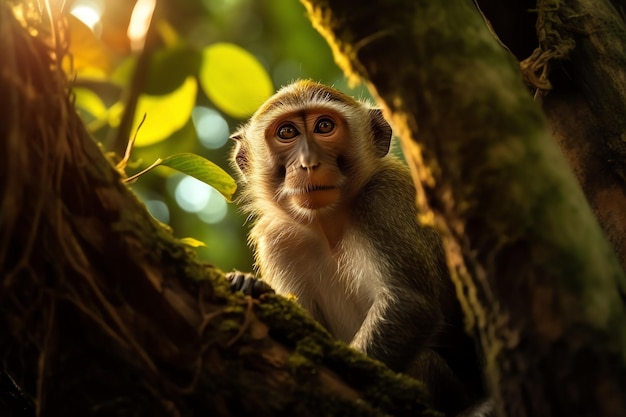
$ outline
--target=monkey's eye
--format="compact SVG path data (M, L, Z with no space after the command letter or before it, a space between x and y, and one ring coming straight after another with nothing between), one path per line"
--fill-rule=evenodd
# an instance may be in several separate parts
M335 127L335 123L330 119L326 118L323 118L316 123L314 132L319 133L329 133L333 131Z
M287 140L293 139L295 137L300 133L292 124L287 124L280 127L277 132L277 135L280 139Z

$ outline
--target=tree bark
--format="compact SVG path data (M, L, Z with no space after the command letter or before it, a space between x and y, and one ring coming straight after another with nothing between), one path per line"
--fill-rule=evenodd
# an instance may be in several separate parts
M59 64L65 49L63 27L48 28L40 22L32 7L19 23L6 2L0 3L0 48L3 57L0 72L0 192L3 197L0 208L0 415L155 416L386 415L429 415L425 390L419 382L400 376L333 339L292 302L274 295L255 301L231 292L220 270L196 261L193 251L176 240L167 228L153 220L88 134L73 109L67 83Z
M495 40L471 1L370 1L360 4L347 0L303 0L313 24L328 39L338 64L354 79L363 78L384 108L400 137L418 183L425 189L417 197L425 221L434 221L443 233L450 266L469 325L479 337L485 354L487 378L501 416L621 416L626 414L626 313L624 307L626 277L601 231L575 179L550 134L544 115L524 86L517 61ZM587 59L600 59L598 54L590 54ZM623 107L611 109L617 113L623 112Z
M558 48L560 39L571 39L576 45L567 58L567 62L550 64L550 68L562 66L573 79L568 81L566 88L556 88L548 94L544 101L544 108L564 152L573 168L594 212L621 262L622 267L626 270L626 111L626 26L623 19L610 2L578 0L556 8L545 5L539 9L539 19L544 23L539 31L545 35L541 47L543 51ZM572 114L577 114L577 120L568 120ZM556 72L563 79L564 74Z

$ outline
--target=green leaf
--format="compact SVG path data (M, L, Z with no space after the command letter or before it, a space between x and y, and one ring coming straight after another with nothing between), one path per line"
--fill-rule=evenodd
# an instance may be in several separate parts
M209 185L214 188L224 196L228 202L231 202L237 187L235 181L231 176L218 166L210 161L200 156L190 153L182 153L169 156L164 159L161 164L177 170L193 177Z
M198 144L198 140L197 133L192 120L190 118L185 125L180 129L171 134L166 141L158 142L148 146L134 147L132 150L132 159L136 160L145 161L141 166L150 161L154 161L165 156L179 153L182 151L192 150L196 148ZM172 171L164 169L160 172L165 176L169 176ZM138 130L141 132L143 126Z
M144 146L156 143L169 137L184 126L190 118L195 102L197 91L197 83L194 77L188 77L181 86L169 94L156 96L143 94L139 97L132 130L133 134L141 122L145 113L146 119L139 130L137 134L136 146Z
M245 118L252 114L266 100L272 95L274 89L270 78L267 72L258 60L246 50L233 44L225 43L216 43L206 48L203 52L203 60L199 74L200 84L206 94L220 110L236 118Z
M75 87L71 90L75 98L75 107L81 111L87 112L96 119L103 119L107 117L107 109L100 97L93 91L87 88Z

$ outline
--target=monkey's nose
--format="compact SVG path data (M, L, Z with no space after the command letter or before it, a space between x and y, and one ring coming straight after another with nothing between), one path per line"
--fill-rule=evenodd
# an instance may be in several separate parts
M320 166L320 162L316 162L304 163L305 162L301 163L301 168L305 170L310 171L314 170L318 167Z

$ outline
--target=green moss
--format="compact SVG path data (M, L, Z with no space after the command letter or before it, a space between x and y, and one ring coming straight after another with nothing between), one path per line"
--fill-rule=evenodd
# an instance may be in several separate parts
M263 297L263 302L256 306L256 311L260 318L264 321L272 324L272 329L280 334L280 338L289 341L293 341L300 340L315 334L322 338L330 340L330 334L320 324L310 317L306 311L296 303L288 299L281 296L268 294Z
M277 295L266 295L256 309L259 318L270 325L273 337L285 344L294 348L294 352L288 360L288 365L299 384L304 384L307 391L319 390L318 370L320 366L340 375L345 384L359 393L363 402L352 403L352 407L357 407L363 415L375 415L380 410L387 414L398 415L438 415L427 409L427 393L423 384L407 376L395 373L382 364L351 348L344 343L333 339L326 330L293 301ZM332 403L332 409L337 409L337 403ZM348 414L355 415L356 408Z

